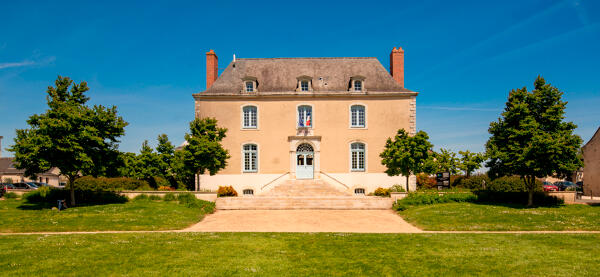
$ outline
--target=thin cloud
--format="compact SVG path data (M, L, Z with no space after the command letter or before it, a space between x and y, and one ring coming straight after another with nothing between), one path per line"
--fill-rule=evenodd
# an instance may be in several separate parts
M458 111L476 111L495 112L500 111L500 109L490 108L485 108L465 107L461 107L441 106L424 106L420 105L422 106L417 106L418 108L425 109L439 110Z
M22 61L22 62L4 63L0 63L0 69L10 68L19 67L30 66L35 64L35 62L31 61Z

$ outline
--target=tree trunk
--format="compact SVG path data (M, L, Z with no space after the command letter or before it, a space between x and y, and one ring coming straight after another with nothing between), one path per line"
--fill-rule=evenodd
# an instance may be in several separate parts
M410 174L409 173L406 177L406 192L409 192L409 178Z
M528 177L525 177L526 186L528 189L528 198L527 207L532 207L533 205L533 198L535 187L535 177L530 176L526 176Z
M467 170L466 173L466 178L470 178L470 171Z
M75 177L73 176L69 176L69 181L70 197L70 201L71 207L74 207L76 205L75 196L75 191L74 187Z

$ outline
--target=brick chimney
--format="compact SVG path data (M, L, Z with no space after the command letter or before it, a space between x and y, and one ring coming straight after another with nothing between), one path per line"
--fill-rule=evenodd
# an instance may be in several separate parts
M210 88L212 85L216 80L218 76L218 58L215 52L211 49L210 51L206 53L206 89Z
M390 54L390 73L395 80L400 84L400 86L404 87L404 51L401 47L397 48L395 46Z

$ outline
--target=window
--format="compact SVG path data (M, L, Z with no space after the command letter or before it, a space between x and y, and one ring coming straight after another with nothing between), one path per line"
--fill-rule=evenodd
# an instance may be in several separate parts
M309 91L309 81L301 81L301 91L305 92Z
M243 191L243 195L248 196L252 196L253 194L253 190L251 189L244 189Z
M361 128L365 127L365 107L361 105L352 105L351 108L350 117L350 121L351 127L357 128Z
M362 91L362 81L358 80L355 80L354 83L354 91Z
M254 92L254 82L250 81L247 81L245 82L246 92Z
M257 107L255 106L246 106L244 107L243 108L243 128L249 128L247 129L253 128L257 128Z
M258 157L257 145L253 144L247 144L243 146L244 167L243 168L245 173L246 172L257 172L257 165Z
M364 195L365 193L365 189L363 188L356 188L354 191L355 194L358 195Z
M365 145L362 143L352 143L351 146L351 170L354 171L365 171Z
M312 127L312 120L313 122L312 113L312 107L310 106L304 105L298 107L298 127Z

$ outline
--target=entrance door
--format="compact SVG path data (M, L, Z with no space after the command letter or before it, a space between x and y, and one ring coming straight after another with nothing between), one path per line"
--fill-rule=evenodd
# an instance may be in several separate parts
M314 173L314 152L312 146L305 143L298 146L296 152L296 156L297 156L296 160L297 164L296 173L296 179L313 179Z

